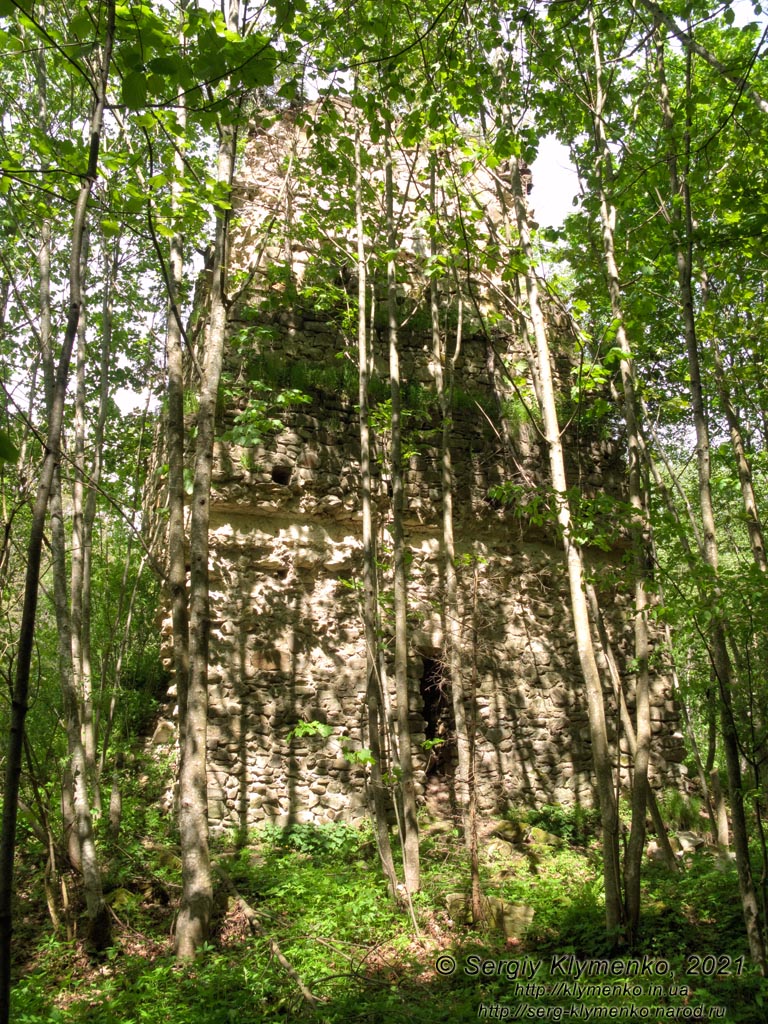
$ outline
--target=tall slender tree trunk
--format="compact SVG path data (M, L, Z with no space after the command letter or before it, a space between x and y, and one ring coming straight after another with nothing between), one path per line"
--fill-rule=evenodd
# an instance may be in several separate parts
M92 438L93 453L83 509L82 556L81 641L80 647L84 743L89 774L93 789L94 806L101 811L100 767L97 752L99 713L93 690L93 671L91 655L92 589L92 559L93 535L97 509L97 494L101 479L103 460L102 452L109 397L109 371L112 353L113 327L112 308L118 269L118 250L116 245L111 253L107 248L104 254L104 273L98 403Z
M668 164L672 197L671 214L674 231L680 302L688 365L691 406L696 438L698 489L703 539L703 559L717 581L719 557L711 485L711 456L708 424L702 382L693 289L693 235L691 197L687 177L690 154L690 132L687 124L685 135L685 166L683 174L679 174L677 146L674 135L674 120L665 71L663 37L657 32L655 41L662 113L668 146ZM721 703L721 724L731 803L732 827L742 908L751 956L765 974L767 968L764 923L761 919L750 859L738 735L734 715L732 694L736 681L728 648L725 622L715 609L710 626L710 655L717 680ZM689 51L686 70L686 83L689 93L691 81L691 55Z
M470 729L468 721L462 636L462 626L456 565L454 521L454 477L452 465L452 397L454 370L461 350L463 326L463 306L460 291L459 298L456 344L453 352L449 358L440 323L438 279L432 274L429 285L432 338L432 360L436 391L442 420L441 453L441 563L445 590L444 605L444 626L446 653L457 746L457 773L454 779L454 794L463 829L465 842L470 853L473 885L473 915L478 916L480 908L478 864L472 854L477 845L471 818L472 790L474 783ZM433 220L437 218L436 171L434 157L430 171L430 213ZM430 254L433 260L438 256L434 231L430 240Z
M88 767L82 732L81 695L77 686L72 653L72 633L65 563L66 541L63 517L60 476L57 468L54 477L50 500L50 509L53 586L58 638L58 663L68 747L68 768L72 786L72 805L78 853L78 868L82 872L88 922L88 938L95 948L104 949L109 943L111 930L109 912L104 902L99 862L96 849L88 787Z
M90 629L91 625L91 549L96 507L96 490L100 479L102 443L107 410L109 357L111 348L111 292L116 268L110 271L110 258L106 256L106 271L103 282L99 400L92 438L93 459L86 479L86 374L87 352L85 317L81 317L77 339L74 432L74 479L72 489L72 520L70 600L72 643L72 663L75 689L79 696L82 722L81 728L89 782L95 809L102 809L97 762L96 714L94 708L91 661Z
M210 615L209 573L209 537L210 497L214 451L216 405L221 374L227 325L226 298L229 218L226 211L218 210L216 216L209 317L205 338L203 370L198 403L190 524L189 673L183 724L184 739L179 772L179 819L182 867L182 901L176 928L176 956L181 959L191 958L208 936L213 902L213 890L208 831L207 764L208 675ZM219 123L220 138L217 165L217 182L227 194L231 188L236 154L237 131L232 123ZM226 25L231 33L239 30L239 0L230 0Z
M526 262L526 290L536 349L536 370L547 447L558 522L561 530L569 584L570 600L579 659L585 688L597 792L601 814L603 860L606 906L606 928L611 942L620 942L624 921L619 850L619 822L602 685L592 639L585 589L583 559L580 549L573 539L563 449L557 412L550 348L534 268L535 263L521 178L520 161L514 161L512 170L516 220L521 246Z
M171 238L168 283L169 292L166 334L167 392L166 444L168 464L168 498L169 514L168 537L169 562L168 577L172 619L174 676L179 710L179 752L183 755L185 739L189 662L189 636L184 497L184 371L180 301L184 275L184 237L178 230ZM171 188L172 213L178 214L184 187L185 166L182 153L177 146L174 153L174 173ZM185 91L180 86L177 95L177 115L180 136L185 131L187 118ZM184 18L185 2L180 13Z
M362 193L363 177L359 126L356 122L354 146L355 174L355 208L357 247L358 300L358 351L361 497L363 562L363 613L366 648L366 703L368 738L373 762L370 766L370 782L374 824L380 861L392 898L397 899L397 878L391 847L387 815L387 804L382 775L382 715L381 682L378 675L378 626L375 536L373 526L369 400L369 372L368 329L366 319L367 293L366 253Z
M24 593L11 712L10 732L7 751L2 826L0 833L0 1024L8 1024L10 1013L10 952L13 927L12 908L16 819L32 656L34 645L36 615L44 525L55 469L59 460L63 415L70 361L80 315L82 299L80 268L83 235L86 223L88 199L98 174L98 158L115 26L115 0L108 0L106 7L106 26L100 70L90 122L90 144L87 164L74 210L69 275L70 298L67 322L54 381L46 444L31 520Z
M95 764L95 736L86 726L86 702L90 707L92 724L92 706L89 699L90 695L85 693L82 666L84 550L84 501L86 404L85 389L86 359L86 308L84 304L78 327L75 357L75 390L72 457L74 474L71 493L72 523L70 548L71 574L69 607L71 638L71 669L74 688L77 693L82 715L82 733L89 776L93 776ZM84 285L90 245L90 233L86 232L82 261Z
M728 387L726 374L716 340L712 342L712 356L716 382L721 407L726 417L741 490L750 549L756 566L763 573L768 572L764 532L754 487L752 468L746 452L741 424Z
M610 674L619 711L620 720L630 755L634 759L637 747L635 727L628 709L620 672L608 635L593 583L587 586L587 597L591 615ZM666 826L653 790L648 786L648 806L666 866L672 871L676 871L678 866L670 843Z
M391 409L392 532L393 540L393 596L395 635L394 668L397 700L399 781L402 798L402 835L404 880L408 893L416 892L420 887L419 839L413 763L408 676L407 591L405 539L403 526L404 490L402 455L402 429L396 269L393 255L397 246L394 210L393 164L388 130L385 139L385 199L389 258L387 264L387 300Z
M68 844L73 865L82 873L88 923L86 938L97 949L105 948L110 938L110 918L103 899L100 870L93 829L87 757L83 741L83 698L79 674L79 640L82 578L77 578L77 595L67 587L66 554L67 541L64 520L60 466L54 472L49 503L54 604L57 627L58 664L68 748L68 759L62 782L62 804ZM78 552L72 551L73 566L81 566L82 510L82 474L85 440L84 378L85 374L85 302L81 301L77 328L78 350L74 433L76 474L80 470L80 486L75 485L73 497L73 541L77 543ZM50 280L41 277L41 339L45 379L50 382L55 376L53 348L50 334L51 312L46 306L50 299ZM85 286L88 258L88 226L83 230L79 275L81 291ZM77 621L78 643L74 641L73 619ZM48 406L47 411L51 417L52 407Z
M634 562L634 632L636 675L635 697L634 764L632 779L632 825L625 860L625 912L629 942L634 945L639 927L641 870L645 843L645 826L649 789L648 775L650 759L651 731L650 700L647 570L650 535L647 494L642 459L642 443L639 422L640 410L636 395L634 363L624 321L620 281L615 249L615 230L616 210L607 196L613 177L610 151L603 121L604 103L602 59L593 6L589 5L588 16L594 63L594 82L592 110L596 170L602 230L603 251L612 316L616 332L616 345L621 351L620 368L628 450L628 492L632 510L631 531Z
M696 765L702 792L713 831L722 852L728 848L728 829L723 833L717 818L708 778L710 769L702 763L687 707L681 693L680 702L684 723ZM664 481L645 437L643 437L644 456L658 494L662 497L667 510L678 528L679 541L690 566L696 566L696 555L692 549L686 534L676 505ZM703 541L699 527L687 498L684 503L690 526L701 558L703 559ZM714 711L710 718L710 749L713 762L716 737L716 718ZM668 624L664 628L667 650L673 650L672 634ZM676 667L672 667L672 680L675 691L679 692L679 681ZM664 604L664 587L657 583L659 600ZM701 597L706 600L702 585L697 582L697 589ZM654 550L653 561L658 561ZM670 466L667 471L673 476ZM707 704L712 705L710 697Z

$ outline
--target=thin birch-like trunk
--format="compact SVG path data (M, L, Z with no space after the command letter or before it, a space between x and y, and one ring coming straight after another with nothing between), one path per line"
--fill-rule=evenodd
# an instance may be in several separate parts
M99 862L96 849L88 786L88 764L82 736L81 694L78 690L72 653L72 631L67 586L66 561L66 539L63 518L60 476L57 470L54 476L50 499L50 513L53 586L58 639L58 667L64 707L64 718L68 747L68 765L72 789L72 809L74 813L74 830L78 851L78 867L82 874L88 921L88 937L96 949L104 949L109 942L111 927L108 909L104 903Z
M663 39L658 31L655 42L661 107L668 148L667 158L672 198L671 215L674 232L680 303L689 372L689 387L696 442L699 504L702 526L704 561L717 581L719 557L711 485L711 454L708 423L702 380L693 291L693 235L690 191L686 173L679 174L677 147L674 135L674 120L665 71ZM739 743L734 715L732 694L736 681L728 648L725 623L716 610L712 615L709 637L711 658L720 694L721 726L728 776L731 805L733 839L742 908L751 956L765 974L767 969L764 929L757 898L749 850ZM686 125L685 140L686 166L690 155L690 130ZM691 79L691 60L689 52L686 70L686 84L689 91Z
M630 754L634 760L637 746L635 727L628 709L620 672L607 631L595 589L590 582L587 586L587 596L590 612L611 679L619 711L619 717ZM668 833L652 788L648 786L648 806L666 865L672 870L677 870L677 863L669 841Z
M441 560L445 591L444 606L444 629L446 640L446 652L457 746L458 768L454 781L454 795L461 818L465 842L470 853L473 844L472 825L470 818L470 787L472 783L471 747L467 717L462 648L462 628L459 604L454 528L454 481L451 444L452 432L452 393L454 369L460 352L462 337L463 308L460 295L455 349L449 360L440 325L438 283L433 273L429 286L432 335L432 359L435 384L442 421L441 454L441 486L442 508L441 531ZM436 217L436 189L434 162L430 172L430 200L431 216ZM429 243L433 260L438 255L434 233ZM475 879L473 890L480 887ZM473 902L479 904L479 896Z
M189 674L183 725L184 741L179 773L179 820L182 867L182 901L176 927L175 951L179 959L190 959L208 937L213 904L213 891L208 830L207 766L208 673L210 616L209 569L209 536L210 498L214 450L216 406L222 367L227 325L226 289L228 216L226 211L217 210L213 253L209 319L206 333L203 370L196 421L194 472L190 519ZM236 153L236 130L232 123L219 123L220 138L217 163L217 182L227 193L231 189ZM231 0L227 17L228 31L239 31L239 0Z
M12 909L15 839L20 777L33 647L44 527L55 468L59 461L63 415L70 361L82 304L80 268L83 235L86 223L88 201L98 173L98 161L106 94L115 28L115 0L108 0L106 7L106 26L99 77L95 84L96 94L90 120L90 143L87 166L81 182L73 217L69 280L70 296L67 322L52 390L46 447L39 476L37 493L32 512L27 554L27 568L12 701L10 731L7 752L2 824L0 835L0 1024L8 1024L10 1009L10 953L13 924Z
M517 159L512 166L515 213L520 242L527 266L525 277L530 319L533 329L536 352L535 372L538 376L537 393L540 397L557 517L561 532L569 582L570 600L579 659L585 688L596 785L601 815L607 934L612 942L620 941L624 920L619 849L619 822L602 684L593 646L585 588L583 557L573 538L563 448L557 413L551 352L534 269L535 264L521 179L520 163Z
M662 478L658 467L645 438L643 437L644 458L649 469L657 492L662 498L667 509L679 530L679 540L689 563L693 567L696 563L696 557L684 531L678 510L668 489ZM679 703L690 746L697 768L702 793L713 830L713 835L721 837L708 782L708 772L701 760L697 743L686 704L681 694ZM690 524L701 556L703 545L698 524L693 517L691 506L686 500L685 505ZM669 625L665 625L664 631L667 650L673 652L672 634ZM671 672L674 692L680 691L677 669L673 666ZM659 600L664 604L664 587L657 582ZM727 828L725 834L725 848L728 844ZM703 589L697 582L697 589L701 595ZM655 550L652 559L657 562ZM711 738L715 740L714 731ZM667 466L669 473L672 468Z
M650 529L647 494L642 466L642 443L639 426L640 408L636 397L635 368L624 320L621 290L615 246L616 211L607 194L613 178L610 152L603 119L605 100L603 88L602 58L593 7L589 5L588 16L594 64L594 90L592 100L592 114L604 260L615 335L615 344L621 350L620 367L628 450L628 487L632 516L630 525L634 562L634 655L636 663L634 761L631 790L632 818L630 835L625 858L625 913L629 942L634 945L638 932L641 900L640 885L645 839L646 810L649 794L648 774L650 759L651 731L650 700L647 570Z
M83 696L79 671L82 583L81 571L76 580L77 594L67 586L66 552L67 542L64 520L60 466L56 466L53 478L49 504L54 606L57 629L58 664L68 748L68 764L64 774L62 806L67 808L68 844L76 867L82 873L88 921L88 937L96 949L104 948L109 941L111 926L108 910L104 904L99 864L94 835L89 788L89 765L83 738ZM85 302L81 301L76 334L78 341L75 417L75 471L83 468L84 456ZM73 504L74 510L72 564L82 569L82 472L79 485L74 487ZM83 233L79 273L81 289L85 283L88 255L88 228ZM49 380L54 374L51 338L41 335ZM50 295L49 281L42 288L42 296ZM77 624L78 640L74 639L73 621ZM50 310L46 318L50 322Z
M74 480L72 488L72 522L70 599L72 638L72 660L75 686L82 708L82 734L89 780L95 809L101 810L101 801L97 761L96 717L93 700L90 633L91 621L91 550L96 508L96 497L101 475L101 454L108 399L108 374L112 336L111 325L112 289L116 272L116 261L106 256L106 271L103 284L99 401L92 437L93 460L86 478L86 327L84 317L80 322L77 341L74 431Z
M404 883L409 893L416 892L420 887L419 841L410 720L410 698L408 682L407 586L405 541L403 523L404 489L402 455L402 429L396 270L393 256L397 243L395 227L393 170L389 134L385 138L385 192L388 258L387 265L387 300L391 409L391 425L392 532L393 542L393 600L395 635L394 668L397 701L399 781L402 798L402 832Z
M397 900L398 882L392 854L387 815L387 804L382 776L382 704L378 671L378 628L375 538L373 524L371 469L371 447L369 413L369 374L372 361L368 343L368 329L366 321L367 292L366 254L362 192L363 175L361 160L361 144L359 126L356 122L354 145L355 177L355 213L357 245L358 303L358 352L361 498L363 561L362 573L364 630L366 645L366 703L368 740L371 752L370 781L374 823L378 851L382 867L392 898Z
M89 778L92 788L94 807L101 811L101 797L100 774L97 753L99 715L94 703L91 650L92 588L92 557L93 535L97 509L97 495L100 484L103 461L102 449L108 408L109 390L109 371L112 352L113 298L118 269L118 252L116 247L113 253L104 253L104 273L98 403L92 437L93 456L87 481L82 516L82 563L81 579L79 660L80 658L80 689L82 696L83 736ZM72 576L74 592L75 576L73 561Z
M82 723L81 729L84 746L88 776L93 777L95 766L95 738L88 724L93 725L92 704L83 684L82 665L84 555L84 498L86 405L85 392L86 354L86 310L84 305L79 322L75 352L75 388L72 459L74 472L71 493L71 519L72 523L70 549L71 575L69 603L71 639L71 668L73 684L81 711ZM82 269L84 282L91 236L86 232L82 262Z

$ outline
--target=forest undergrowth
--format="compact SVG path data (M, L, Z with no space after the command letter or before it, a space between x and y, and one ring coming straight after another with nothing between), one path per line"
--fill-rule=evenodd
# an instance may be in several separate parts
M422 822L423 888L413 899L414 920L387 897L371 828L346 825L263 827L244 836L219 839L216 848L218 902L214 935L193 961L185 964L174 959L172 931L180 887L178 847L167 820L153 809L135 810L106 861L105 889L114 927L114 946L100 959L90 957L80 941L53 934L46 906L42 871L30 836L18 874L12 1019L19 1024L140 1024L249 1024L442 1021L517 1019L725 1020L731 1024L756 1024L767 1019L768 985L749 964L735 871L704 850L681 862L679 873L648 863L644 875L643 932L637 949L607 953L599 844L594 832L594 815L555 807L516 816L512 830L525 838L517 846L505 840L503 826L483 844L482 892L533 910L532 924L517 938L451 918L445 897L467 890L469 873L463 841L448 823ZM74 921L79 897L74 874L66 879Z

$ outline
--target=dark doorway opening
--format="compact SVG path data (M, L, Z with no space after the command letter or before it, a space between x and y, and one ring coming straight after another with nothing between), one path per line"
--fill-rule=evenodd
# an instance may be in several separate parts
M286 486L289 484L292 474L292 467L285 465L273 465L271 472L272 481L277 484Z
M428 756L425 774L428 776L453 774L455 751L455 723L451 701L448 676L443 660L423 656L423 668L420 683L420 692L422 698L426 745Z

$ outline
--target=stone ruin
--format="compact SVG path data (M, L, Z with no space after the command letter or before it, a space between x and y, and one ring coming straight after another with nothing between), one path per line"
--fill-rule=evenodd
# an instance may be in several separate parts
M328 232L342 185L313 177L303 165L314 140L292 114L253 132L237 186L232 258L245 285L231 310L230 346L215 461L211 522L211 600L209 757L209 815L213 829L356 819L368 813L365 767L349 756L366 746L366 662L361 607L361 514L355 330L347 311L357 288L351 228ZM476 740L476 780L480 812L498 815L514 804L592 804L594 795L588 721L571 621L563 554L548 517L541 514L548 488L547 458L534 426L519 415L501 364L513 368L527 394L525 345L519 324L505 317L478 283L474 306L466 294L462 346L456 369L452 445L464 663ZM402 378L409 415L406 421L405 523L408 553L410 719L414 736L420 798L450 806L456 760L440 564L440 417L434 397L431 328L418 207L426 191L423 165L400 155L396 177L404 234L400 289ZM384 296L379 281L371 328L376 357L372 385L376 455L374 487L382 578L384 646L391 645L391 615L386 599L391 544L385 395L388 391ZM590 563L632 707L632 596L625 578L626 537L616 530L609 550L589 549ZM588 502L623 494L621 442L574 426L568 432L569 474ZM658 673L653 679L652 777L658 786L678 783L684 753L669 679ZM502 178L474 168L467 186L491 236L503 213ZM567 318L550 316L562 350L558 373L568 386L574 344ZM260 395L269 421L258 439L248 436L248 411ZM440 291L447 322L458 291L472 286L447 280ZM493 489L506 482L514 489L515 503L501 505ZM309 230L316 209L327 212L325 229ZM616 701L608 694L610 728L617 734ZM371 188L382 178L371 146ZM347 126L353 112L337 103L335 113ZM621 741L618 754L625 772L630 760ZM343 154L325 152L329 167Z

